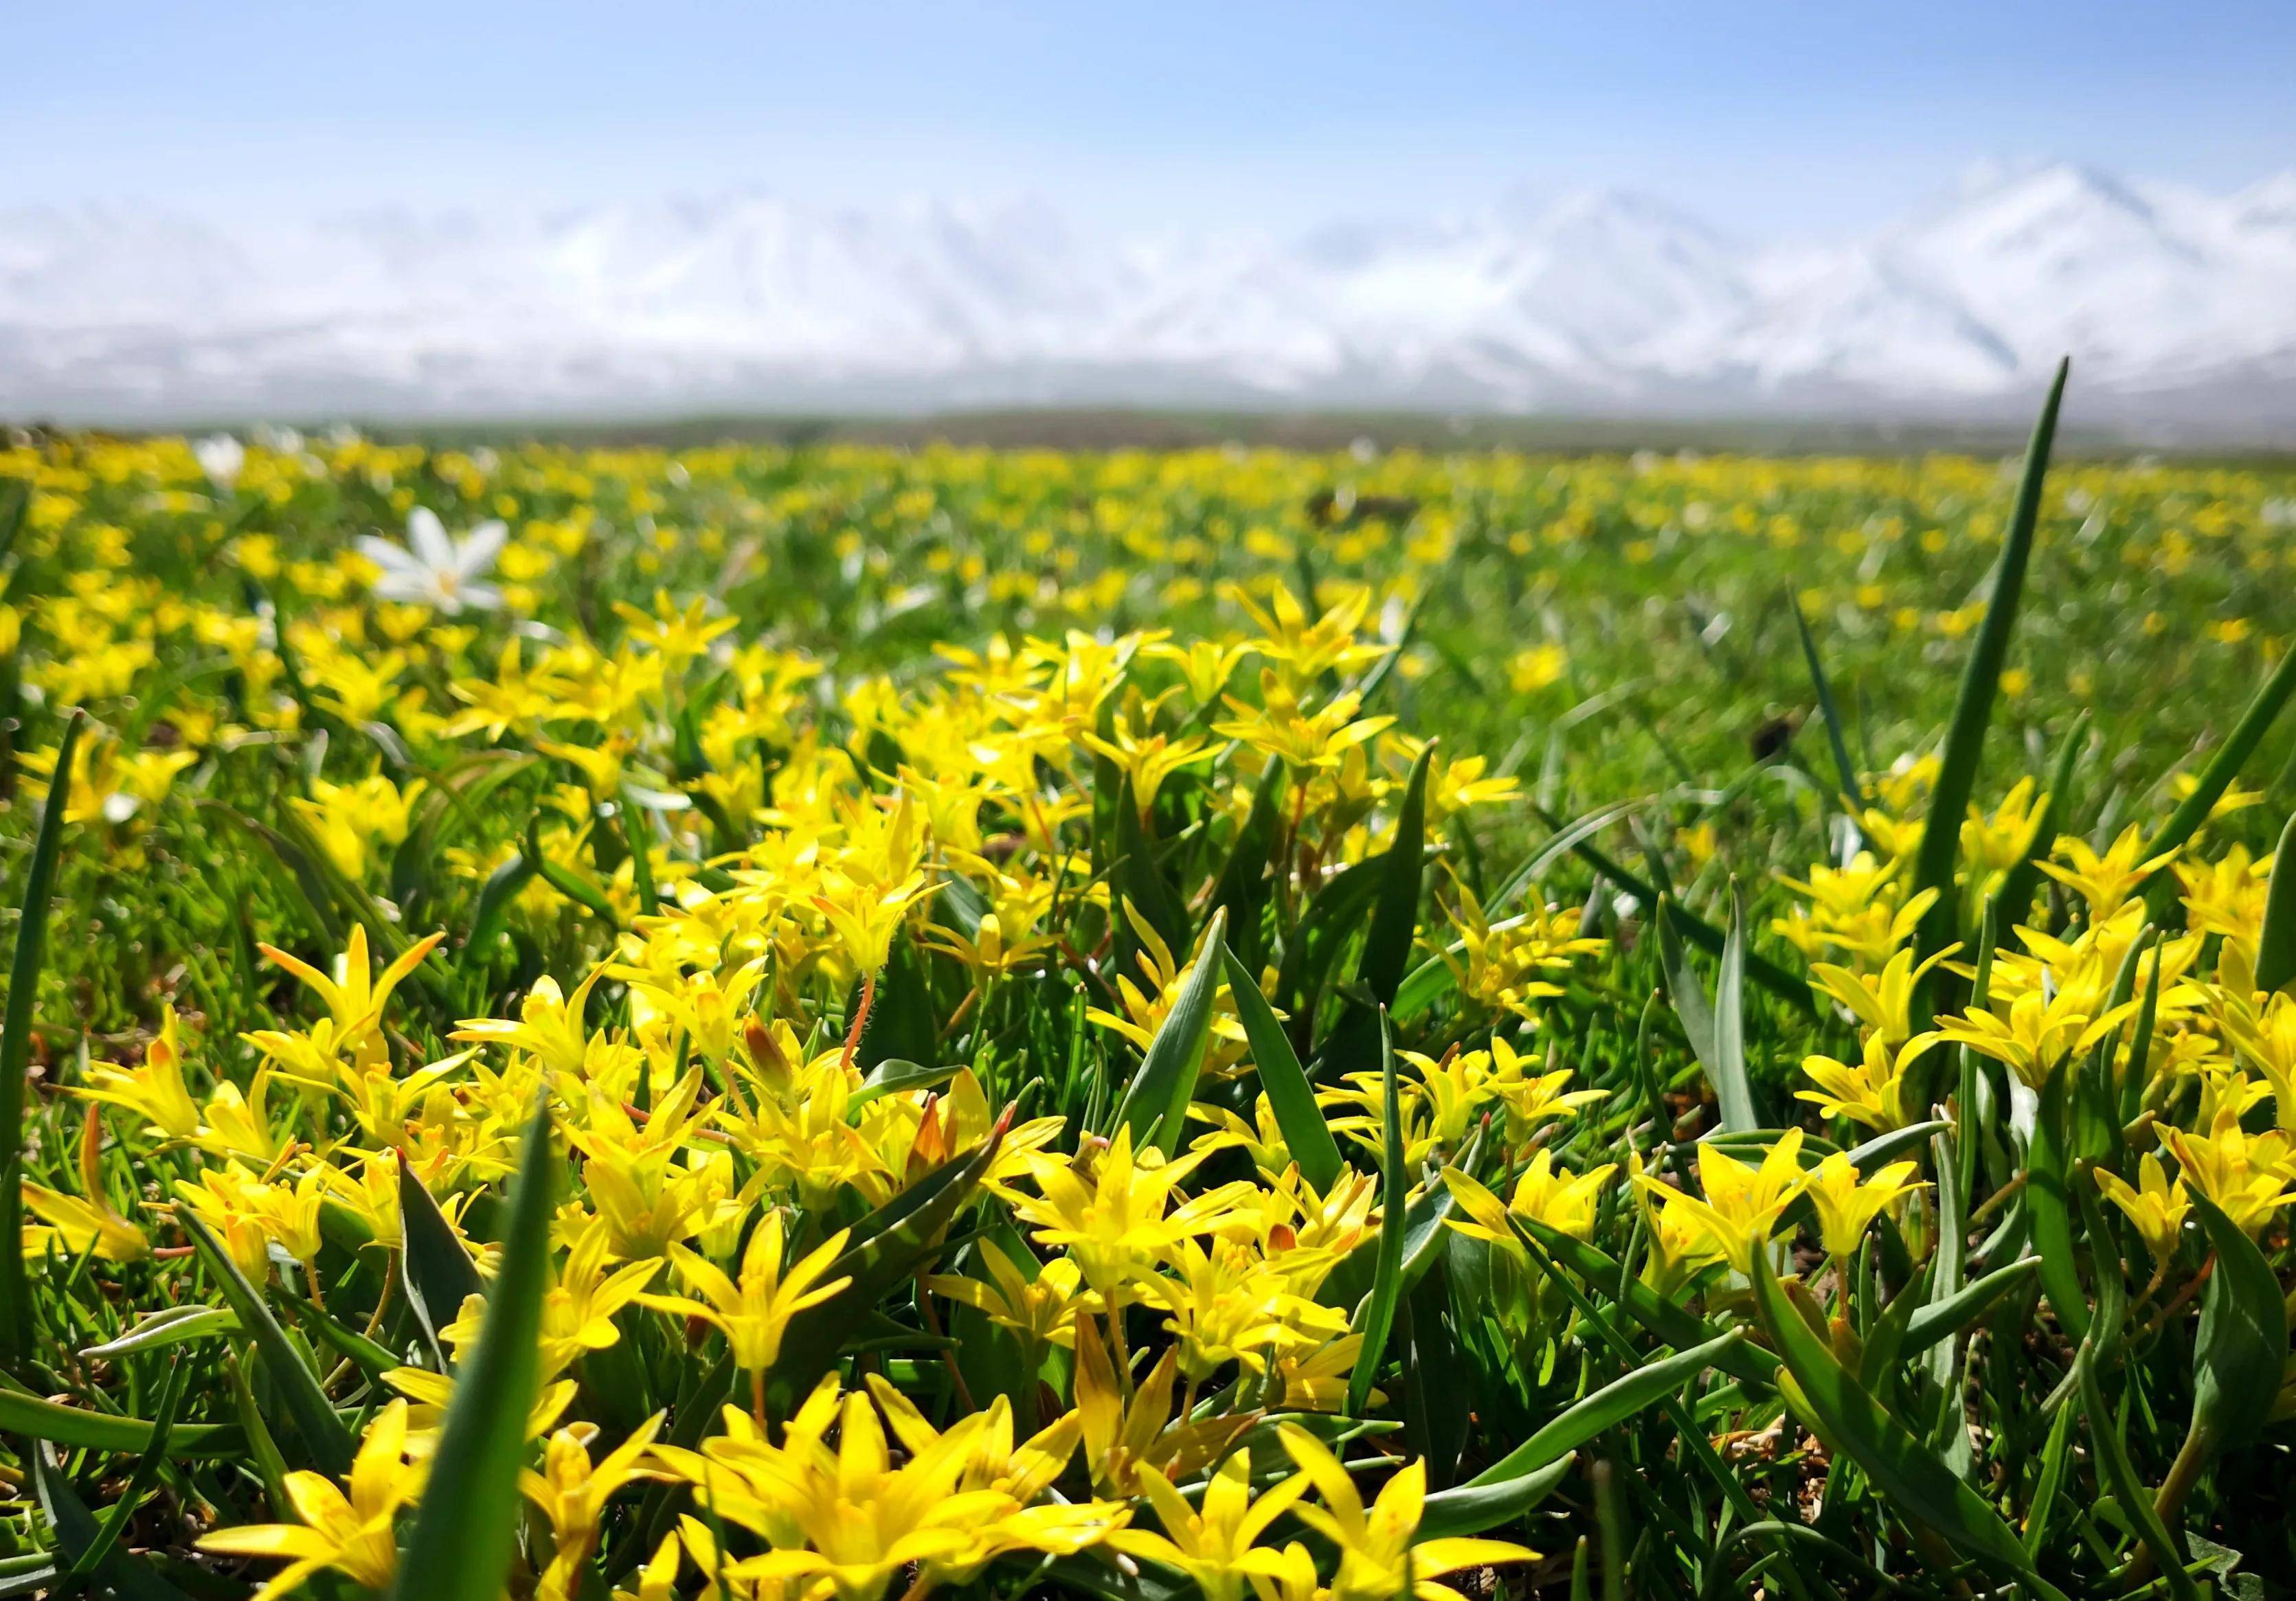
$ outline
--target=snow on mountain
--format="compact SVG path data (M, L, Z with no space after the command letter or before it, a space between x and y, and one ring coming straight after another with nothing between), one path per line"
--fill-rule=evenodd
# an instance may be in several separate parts
M1637 194L1518 195L1463 216L1335 225L1289 241L1236 235L1118 242L1081 237L1041 202L990 208L924 200L877 211L812 208L756 191L526 214L390 210L262 226L102 205L0 212L0 415L130 420L246 414L624 413L697 407L923 409L947 405L1091 402L1772 412L1816 408L1936 415L2021 407L2059 354L2072 354L2103 412L2296 433L2296 171L2220 196L2060 164L1974 172L1955 193L1859 239L1790 253L1733 242L1695 217Z

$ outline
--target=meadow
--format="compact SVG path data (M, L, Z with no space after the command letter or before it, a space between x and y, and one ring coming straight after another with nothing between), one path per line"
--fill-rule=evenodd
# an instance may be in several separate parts
M2287 1205L2296 1200L2296 876L2275 857L2296 801L2296 470L2050 457L2054 397L2023 460L1466 453L391 444L347 432L184 439L17 433L0 448L0 892L12 952L1 1050L0 1376L0 1595L921 1601L926 1595L1284 1601L1465 1597L2271 1597L2296 1593Z

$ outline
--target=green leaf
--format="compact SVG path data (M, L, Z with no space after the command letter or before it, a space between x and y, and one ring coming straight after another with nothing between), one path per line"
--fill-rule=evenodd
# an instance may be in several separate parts
M215 1333L236 1331L239 1326L235 1316L228 1310L199 1303L189 1303L167 1308L144 1316L130 1330L109 1342L85 1349L80 1355L90 1360L107 1360L171 1345Z
M1285 788L1286 768L1280 757L1271 757L1264 768L1243 824L1240 827L1212 893L1210 905L1227 912L1228 944L1253 968L1262 964L1265 954L1260 927L1261 916L1268 898L1268 865L1279 815L1277 804Z
M61 1465L45 1445L31 1453L37 1499L61 1549L76 1559L95 1548L102 1532L90 1511L74 1491ZM102 1581L120 1601L186 1601L181 1591L160 1577L144 1558L132 1552L116 1550L102 1558L96 1572Z
M1292 1015L1292 1033L1303 1045L1312 1041L1313 1009L1332 962L1372 905L1378 890L1385 857L1381 855L1349 865L1319 887L1285 940L1277 983L1277 1004Z
M2181 1601L2199 1601L2199 1589L2184 1568L2181 1552L2155 1507L2153 1497L2130 1459L2120 1425L2104 1398L2096 1376L2093 1348L2085 1344L2076 1360L2082 1404L2103 1485L2111 1490L2124 1515L2132 1522L2169 1584L2170 1593Z
M168 1367L153 1422L152 1441L128 1477L128 1482L104 1517L95 1540L77 1555L68 1577L76 1578L94 1574L103 1566L167 1458L167 1448L192 1371L188 1364L178 1362Z
M510 1572L521 1498L519 1474L528 1451L528 1425L540 1380L539 1333L550 1270L550 1226L557 1185L547 1104L538 1106L526 1132L520 1168L508 1202L509 1221L476 1347L462 1365L394 1589L400 1601L498 1601Z
M1152 1143L1168 1156L1176 1155L1208 1050L1215 1001L1223 974L1225 910L1215 912L1196 951L1193 966L1171 1009L1155 1033L1119 1109L1119 1118L1132 1129L1136 1148Z
M1456 1208L1447 1187L1438 1182L1423 1189L1406 1205L1401 1274L1402 1290L1408 1295L1439 1259L1451 1237L1444 1224ZM1326 1278L1315 1297L1320 1304L1352 1308L1364 1300L1375 1280L1384 1242L1382 1234L1374 1232L1359 1240ZM1462 1158L1462 1166L1472 1166L1475 1147L1472 1138Z
M1999 1514L1847 1371L1790 1301L1769 1266L1766 1251L1754 1257L1753 1291L1765 1329L1783 1360L1776 1382L1794 1409L1830 1447L1854 1458L1894 1512L1926 1525L1959 1550L2020 1575L2039 1596L2058 1597L2034 1572L2031 1557Z
M1743 1048L1743 983L1746 956L1742 907L1734 883L1730 929L1725 940L1716 998L1710 1006L1694 966L1690 962L1679 924L1682 913L1670 897L1661 896L1657 903L1657 920L1668 991L1693 1050L1715 1090L1725 1132L1747 1132L1762 1127L1748 1075Z
M1374 1015L1379 1032L1383 1106L1382 1213L1376 1270L1371 1291L1355 1323L1364 1338L1349 1385L1347 1412L1350 1417L1362 1417L1384 1353L1402 1290L1405 1239L1407 1224L1406 1180L1397 1066L1384 1009Z
M1428 1494L1415 1536L1416 1541L1474 1535L1514 1521L1543 1501L1566 1476L1576 1462L1575 1453L1567 1453L1556 1460L1510 1477L1487 1483L1485 1474L1468 1483Z
M1822 720L1825 728L1840 781L1841 796L1852 810L1853 816L1861 819L1867 805L1845 739L1844 729L1832 690L1798 596L1789 591L1787 597Z
M1345 1168L1344 1159L1292 1042L1250 970L1233 951L1222 945L1229 986L1262 1089L1267 1095L1287 1148L1307 1181L1320 1192L1327 1190Z
M1636 1368L1562 1411L1497 1462L1469 1482L1474 1486L1498 1483L1550 1465L1587 1443L1603 1432L1644 1411L1708 1369L1721 1365L1726 1352L1743 1344L1744 1331L1735 1330Z
M2024 1199L2035 1246L2039 1254L2041 1286L2061 1325L2075 1342L2087 1335L2090 1315L2076 1259L2069 1175L2072 1171L2068 1103L2075 1069L2070 1064L2061 1066L2041 1090L2028 1158L2029 1175Z
M2038 1258L2024 1257L1982 1277L1953 1294L1918 1309L1908 1322L1899 1356L1908 1359L1954 1336L1975 1321L2009 1291L2019 1287L2040 1267Z
M2204 1291L2194 1350L2195 1374L2191 1429L2217 1450L2253 1442L2267 1420L2280 1387L2289 1348L2286 1312L2278 1280L2264 1254L2243 1229L2197 1191L2191 1198L2217 1255L2217 1266Z
M1120 897L1130 903L1176 954L1189 944L1186 914L1173 894L1155 855L1154 843L1141 818L1129 777L1121 782L1115 821L1115 835L1119 855L1112 877ZM1128 944L1133 937L1128 923L1118 918L1119 944Z
M1956 900L1953 868L2017 613L2040 513L2044 482L2070 364L2062 361L2032 433L2009 527L1988 586L1988 608L1972 646L1942 750L1913 874L1912 893L1934 890L1938 896L1919 927L1919 951L1924 958L1958 938L1959 911ZM1918 1027L1926 1022L1924 1011L1914 1018Z
M2285 652L2271 674L2245 710L2226 741L2203 770L2194 788L2144 848L2145 861L2178 848L2191 838L2230 786L2296 690L2296 650Z
M143 1419L67 1406L9 1387L0 1386L0 1433L52 1442L67 1448L96 1450L119 1454L148 1452L154 1437L154 1424ZM170 1456L179 1458L230 1458L244 1454L243 1431L234 1425L184 1424L172 1429L168 1442Z
M2026 919L2042 877L2039 862L2053 847L2063 821L2070 816L2070 787L2091 722L2086 709L2078 715L2060 747L2051 772L2047 795L2019 862L2008 870L1993 899L2001 911L1999 921L2003 927L2014 927Z
M2296 813L2292 813L2279 837L2269 883L2255 970L2256 987L2267 992L2280 990L2296 979Z
M484 1284L465 1247L419 1178L401 1164L398 1188L402 1244L400 1266L403 1284L420 1333L444 1372L449 1364L440 1334L454 1321L470 1295L484 1294Z
M782 1415L801 1401L835 1362L849 1339L866 1327L870 1315L889 1293L913 1279L939 1249L946 1229L972 1197L994 1161L1013 1114L1009 1107L981 1147L952 1158L908 1186L900 1195L853 1226L848 1247L824 1277L850 1280L837 1295L791 1317L769 1380L769 1401Z
M1628 808L1617 807L1570 829L1570 848L1605 878L1634 895L1646 906L1655 908L1662 897L1662 891L1596 848L1582 834L1627 816ZM1745 975L1813 1018L1818 1015L1818 1008L1806 980L1787 972L1751 950L1745 954ZM1680 936L1710 954L1720 957L1726 945L1726 934L1677 903L1671 909ZM1549 828L1562 829L1555 817L1543 807L1533 808Z
M618 927L619 921L611 902L601 885L586 873L559 862L544 852L538 840L538 825L541 814L538 810L529 816L522 840L527 861L552 887L607 923Z
M1389 847L1381 859L1380 887L1357 974L1359 983L1381 1008L1391 1007L1406 970L1416 932L1425 854L1425 792L1434 744L1432 740L1421 750L1409 772L1405 796Z
M897 1058L886 1058L874 1064L848 1101L849 1118L869 1102L887 1095L935 1088L964 1070L962 1063L934 1066Z
M1659 1295L1601 1249L1535 1220L1515 1216L1509 1219L1517 1232L1560 1265L1586 1280L1595 1290L1614 1301L1656 1338L1681 1351L1711 1344L1714 1332L1681 1305ZM1748 1345L1721 1347L1713 1363L1739 1380L1768 1387L1775 1363Z
M39 977L44 963L54 871L61 850L77 746L87 721L85 713L76 709L65 724L27 873L0 1040L0 1368L16 1372L30 1351L32 1340L31 1304L22 1247L24 1122L30 1039L36 1016Z
M322 1388L319 1376L308 1366L259 1294L190 1206L178 1206L176 1216L242 1326L258 1351L312 1458L323 1472L338 1477L348 1471L356 1450L353 1439Z

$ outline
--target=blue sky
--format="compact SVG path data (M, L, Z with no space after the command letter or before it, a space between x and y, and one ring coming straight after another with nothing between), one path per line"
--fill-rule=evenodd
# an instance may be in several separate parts
M0 133L17 157L0 171L0 202L94 199L300 211L382 202L570 201L755 184L808 200L876 204L906 194L1047 198L1092 226L1298 225L1327 217L1472 206L1513 186L1624 185L1654 192L1753 236L1857 227L1940 189L1979 158L2061 157L2225 190L2296 162L2296 4L1990 4L1539 6L1483 4L451 4L409 0L377 6L256 4L51 5L4 0L11 69Z

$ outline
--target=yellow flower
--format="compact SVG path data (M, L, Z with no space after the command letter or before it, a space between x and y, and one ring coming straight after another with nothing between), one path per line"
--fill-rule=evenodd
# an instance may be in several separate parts
M2152 873L2173 860L2174 852L2141 861L2144 840L2140 826L2133 823L2128 826L2103 854L2099 854L2079 836L2066 835L2059 837L2055 854L2070 865L2061 865L2055 861L2040 861L2041 870L2087 900L2092 921L2102 922L2116 913Z
M1676 1189L1646 1174L1636 1174L1636 1181L1672 1212L1679 1211L1703 1229L1731 1266L1741 1274L1751 1274L1755 1254L1769 1243L1784 1214L1808 1181L1798 1159L1803 1134L1799 1129L1789 1129L1772 1147L1758 1167L1742 1163L1709 1141L1697 1147L1697 1165L1703 1198Z
M1447 1220L1449 1227L1470 1237L1485 1239L1527 1262L1528 1255L1507 1220L1509 1212L1583 1240L1590 1236L1595 1221L1595 1203L1616 1169L1614 1164L1603 1164L1581 1175L1555 1171L1552 1150L1541 1149L1517 1180L1510 1203L1503 1208L1493 1193L1458 1168L1446 1166L1441 1177L1457 1204L1472 1221Z
M740 1431L710 1441L701 1453L657 1445L656 1458L697 1485L696 1496L715 1515L761 1536L772 1549L725 1565L726 1578L846 1601L876 1601L905 1568L965 1558L984 1530L1014 1511L1013 1498L995 1489L961 1489L972 1448L987 1417L974 1414L894 1468L882 1425L865 1392L840 1396L837 1376L832 1373L792 1417L777 1448L737 1414ZM826 1441L832 1425L840 1436L833 1450Z
M1155 1562L1185 1574L1206 1601L1244 1601L1252 1578L1273 1578L1283 1571L1279 1552L1256 1543L1267 1528L1294 1505L1309 1487L1306 1474L1297 1474L1276 1484L1255 1501L1251 1499L1250 1452L1238 1451L1220 1465L1202 1488L1200 1508L1191 1507L1164 1475L1151 1466L1138 1469L1138 1484L1165 1532L1160 1534L1135 1527L1114 1532L1109 1543L1126 1554Z
M812 901L834 932L857 971L873 976L889 961L892 937L903 923L910 907L935 893L939 886L927 883L922 873L914 873L890 888L848 883L840 898L816 894Z
M1558 644L1548 642L1525 649L1511 658L1508 663L1509 685L1517 695L1530 694L1559 682L1568 669L1568 653Z
M2138 1231L2156 1261L2165 1262L2176 1253L2191 1204L2182 1178L2170 1181L2158 1156L2147 1151L2140 1160L2140 1188L2133 1188L2117 1174L2101 1167L2093 1170L2095 1181L2106 1197L2120 1208Z
M1214 724L1214 733L1242 742L1264 756L1278 757L1297 771L1325 771L1337 768L1346 752L1373 739L1395 722L1392 716L1356 717L1362 698L1352 690L1339 695L1317 712L1306 713L1297 694L1283 683L1273 671L1262 672L1262 707L1257 707L1232 695L1224 698L1234 715L1228 721Z
M78 1164L83 1195L78 1197L25 1180L20 1183L24 1206L46 1224L63 1250L75 1256L91 1251L104 1260L123 1263L141 1261L149 1254L150 1245L142 1229L115 1210L103 1186L100 1164L102 1127L96 1107L88 1107L84 1118ZM27 1254L45 1246L45 1239L33 1238L37 1231L27 1229Z
M2037 1090L2044 1088L2063 1062L2115 1033L2142 1005L2136 1000L2092 1016L2103 997L2085 985L2071 985L2048 996L2038 987L2021 992L2009 1001L2005 1017L1997 1009L1940 1019L1933 1035L1923 1037L1962 1043L2011 1067L2026 1085Z
M2208 1136L2173 1127L2161 1129L2161 1138L2180 1164L2182 1181L2222 1210L2233 1222L2252 1237L2260 1234L2282 1205L2296 1199L2296 1141L2279 1129L2251 1136L2241 1130L2237 1106L2219 1107Z
M595 1545L606 1503L623 1486L651 1473L640 1465L664 1417L658 1412L594 1466L588 1450L598 1431L587 1423L558 1429L545 1443L542 1471L521 1470L521 1491L548 1519L554 1540L553 1556L537 1584L537 1595L547 1601L566 1601L580 1589L585 1564Z
M144 1117L152 1131L168 1139L190 1140L199 1128L200 1118L183 1076L183 1057L177 1017L172 1004L165 1007L160 1032L146 1047L144 1062L131 1069L103 1064L93 1066L89 1073L94 1086L76 1091L89 1099L120 1106Z
M371 974L367 933L363 925L354 925L334 976L324 974L298 958L268 944L258 943L258 949L270 960L296 976L327 1004L339 1048L357 1050L372 1043L380 1026L382 1009L394 988L444 939L443 934L434 934L414 943L377 975Z
M1796 1098L1816 1105L1824 1115L1844 1117L1884 1133L1906 1126L1913 1118L1905 1099L1906 1067L1938 1040L1933 1034L1895 1052L1881 1033L1866 1035L1861 1062L1854 1066L1819 1054L1805 1058L1801 1069L1817 1088L1796 1091Z
M1160 1163L1152 1148L1136 1158L1128 1124L1096 1156L1087 1150L1074 1159L1030 1152L1027 1166L1040 1193L1035 1197L1015 1192L1009 1196L1017 1219L1033 1225L1038 1243L1072 1253L1086 1283L1105 1296L1117 1291L1128 1278L1150 1270L1164 1251L1188 1235L1207 1231L1232 1197L1218 1188L1188 1199L1167 1212L1178 1184L1202 1161L1202 1151Z
M1296 1515L1338 1550L1338 1568L1331 1585L1332 1601L1382 1601L1408 1594L1423 1601L1463 1601L1457 1591L1435 1581L1459 1569L1538 1560L1537 1552L1510 1542L1474 1538L1415 1539L1425 1505L1425 1464L1416 1459L1392 1474L1366 1512L1351 1474L1321 1442L1293 1424L1280 1425L1280 1441L1322 1499L1321 1507L1300 1501Z
M290 1564L257 1591L256 1601L267 1601L290 1593L316 1572L332 1569L373 1592L388 1591L396 1575L398 1546L394 1526L399 1508L416 1498L422 1473L405 1463L408 1409L406 1401L393 1401L371 1423L348 1475L349 1496L320 1473L299 1470L286 1474L283 1486L300 1524L249 1525L216 1531L199 1540L201 1549L230 1556L289 1558Z
M992 1238L983 1238L977 1247L977 1260L988 1275L989 1282L960 1275L933 1275L923 1280L926 1290L983 1312L993 1323L1010 1330L1040 1351L1044 1345L1074 1346L1078 1311L1097 1310L1096 1297L1082 1290L1080 1275L1074 1261L1064 1257L1037 1268L1033 1278Z
M784 1271L782 1213L774 1211L753 1229L740 1265L738 1281L685 1246L673 1243L668 1251L681 1276L703 1299L648 1294L636 1297L643 1304L708 1320L726 1334L736 1368L760 1379L776 1359L790 1320L800 1311L826 1301L850 1282L849 1277L821 1281L844 1249L849 1235L841 1229Z
M1869 1178L1864 1178L1847 1155L1837 1153L1826 1156L1808 1176L1804 1185L1816 1213L1824 1250L1842 1259L1855 1254L1875 1217L1899 1197L1927 1186L1920 1181L1908 1181L1919 1168L1912 1160L1887 1164Z

